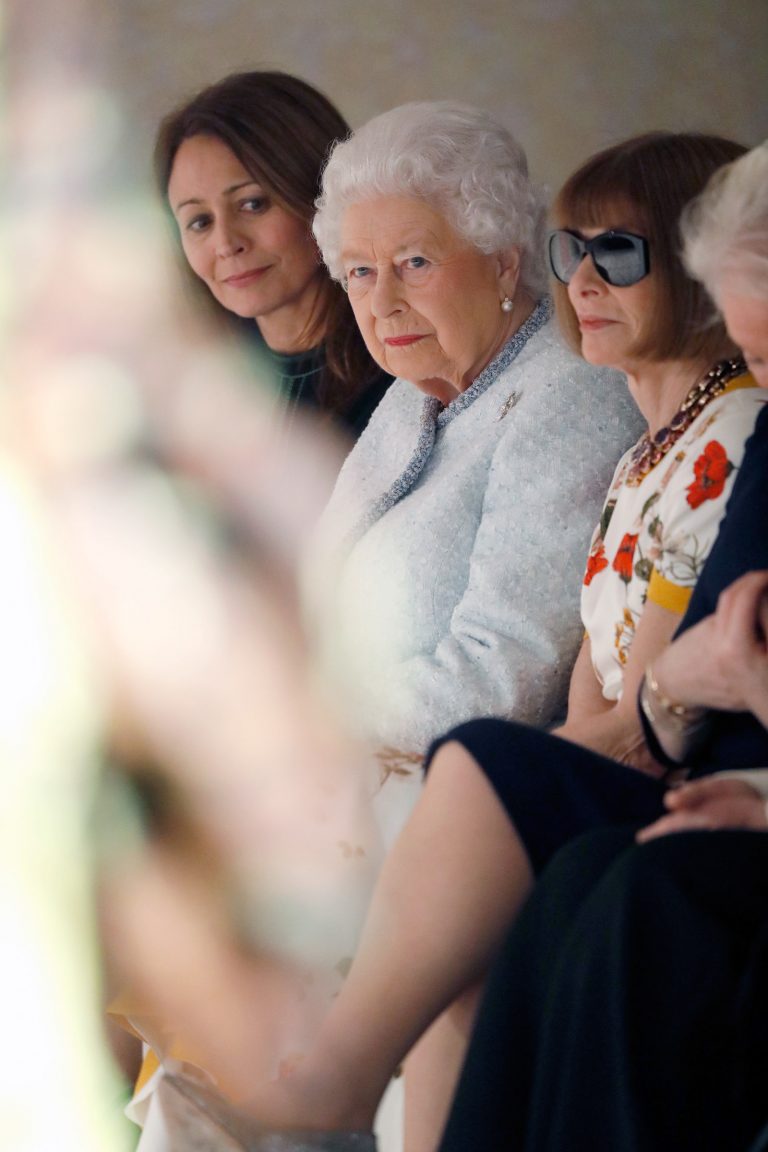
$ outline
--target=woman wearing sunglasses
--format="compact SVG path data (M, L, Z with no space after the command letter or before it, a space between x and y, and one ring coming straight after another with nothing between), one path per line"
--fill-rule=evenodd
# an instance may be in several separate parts
M552 735L515 723L484 718L456 728L432 747L425 791L384 866L356 960L317 1042L291 1075L253 1105L278 1125L352 1129L370 1128L378 1101L394 1069L408 1052L406 1147L422 1152L436 1146L462 1059L473 1010L473 993L505 931L530 893L537 876L557 849L587 828L629 820L652 820L661 810L663 770L646 749L634 702L643 672L671 639L713 542L762 399L721 322L712 322L706 291L682 267L677 223L684 204L701 191L710 175L744 150L732 142L707 136L654 134L620 144L591 159L568 180L554 206L558 226L548 241L558 309L565 332L589 362L621 369L648 424L647 432L619 463L587 560L582 602L586 638L572 676L568 718Z

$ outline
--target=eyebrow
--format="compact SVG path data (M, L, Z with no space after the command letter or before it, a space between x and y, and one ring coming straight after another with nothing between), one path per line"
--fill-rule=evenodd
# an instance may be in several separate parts
M416 248L424 251L431 250L438 257L442 248L429 233L415 232L407 233L405 240L399 243L389 257L393 260L398 260L410 254L412 249ZM342 248L340 255L342 260L360 260L365 263L371 263L368 257L356 256L358 250L351 245L347 248Z
M222 195L228 196L244 188L254 186L261 189L259 182L254 180L247 180L231 185L224 189ZM174 211L178 211L185 206L201 204L205 202L199 198L191 197L176 204Z

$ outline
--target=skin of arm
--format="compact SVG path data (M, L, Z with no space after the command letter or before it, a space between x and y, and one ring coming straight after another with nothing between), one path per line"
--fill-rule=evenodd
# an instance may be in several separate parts
M768 725L768 571L750 572L729 586L720 596L714 613L681 635L654 663L654 671L661 692L685 706L703 706L728 711L750 711L764 724Z
M554 731L557 735L656 776L662 775L664 770L650 755L644 740L636 704L637 691L646 667L660 655L668 644L680 620L680 615L649 601L638 625L624 672L622 697L613 704L604 698L592 665L589 640L585 639L571 679L568 715L565 724Z
M611 711L615 705L603 695L600 683L595 673L592 661L591 639L586 635L582 643L570 680L568 699L568 720L596 716Z

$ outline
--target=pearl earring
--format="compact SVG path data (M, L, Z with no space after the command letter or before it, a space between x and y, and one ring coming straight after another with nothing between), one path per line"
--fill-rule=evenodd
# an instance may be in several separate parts
M515 306L515 301L507 296L505 295L503 299L500 304L501 310L505 313L510 314L513 310Z

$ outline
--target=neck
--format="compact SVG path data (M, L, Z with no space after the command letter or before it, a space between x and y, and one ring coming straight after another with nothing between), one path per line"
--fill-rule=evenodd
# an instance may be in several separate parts
M648 430L652 436L668 424L680 407L691 389L713 365L702 361L645 363L635 371L627 371L628 386L631 394L648 425Z
M417 385L424 391L438 398L445 407L459 395L467 390L485 369L496 357L506 344L532 314L538 302L525 292L521 291L516 294L515 308L511 314L500 313L502 318L496 338L484 358L467 372L459 374L458 370L455 378L430 378L421 380Z
M326 309L323 305L322 296L322 284L318 281L312 286L312 290L303 295L298 299L268 314L255 317L255 321L266 344L273 352L290 353L302 352L317 346L324 339L326 332Z
M507 342L523 325L530 317L534 311L539 301L523 290L519 290L515 297L515 307L511 316L511 323L494 355L496 355Z
M530 317L534 310L538 301L532 298L528 293L521 290L516 293L514 310L508 315L503 313L498 336L480 365L475 365L470 373L463 377L458 384L454 386L454 392L458 394L468 389L485 369L496 357L512 337Z

